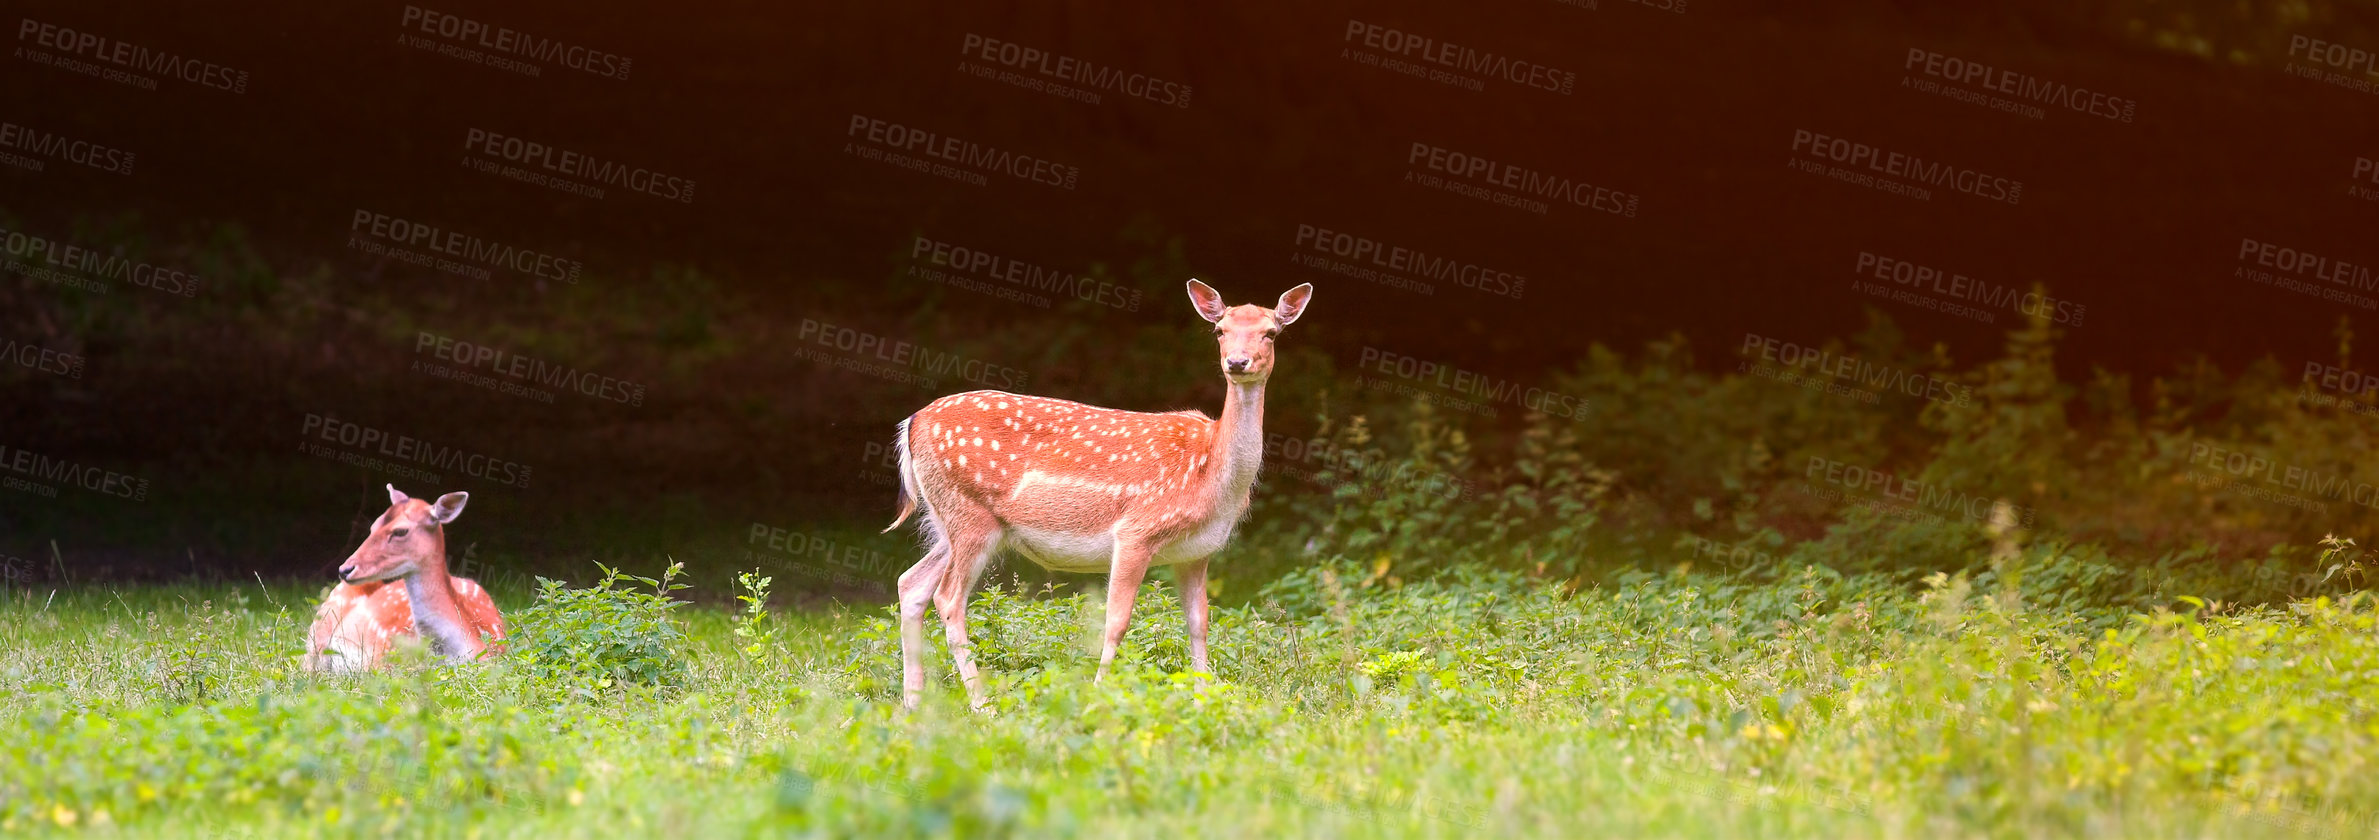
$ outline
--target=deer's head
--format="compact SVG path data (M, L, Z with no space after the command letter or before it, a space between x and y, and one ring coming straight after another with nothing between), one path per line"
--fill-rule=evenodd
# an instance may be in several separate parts
M1282 294L1275 308L1266 308L1251 304L1235 306L1226 305L1217 291L1199 280L1188 280L1188 293L1199 314L1212 324L1219 345L1221 367L1227 379L1236 384L1259 384L1272 372L1274 360L1274 340L1282 329L1295 321L1304 311L1312 293L1311 284L1302 284Z
M411 498L389 485L391 507L374 522L370 533L361 545L339 569L340 578L346 582L383 581L399 579L432 565L443 568L444 554L442 526L458 517L469 499L466 492L447 493L434 503Z

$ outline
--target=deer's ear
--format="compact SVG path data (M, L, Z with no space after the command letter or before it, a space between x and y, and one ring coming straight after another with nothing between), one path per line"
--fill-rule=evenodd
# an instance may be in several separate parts
M1286 326L1294 322L1304 311L1314 290L1310 283L1305 283L1289 290L1281 295L1275 312L1277 323L1281 326Z
M1201 317L1210 322L1219 322L1229 309L1215 289L1194 278L1188 281L1187 290L1190 298Z
M442 495L431 507L431 516L439 523L449 523L459 516L468 501L468 492L458 491Z
M385 486L389 493L390 501L392 506L401 504L411 498L395 488L392 483Z

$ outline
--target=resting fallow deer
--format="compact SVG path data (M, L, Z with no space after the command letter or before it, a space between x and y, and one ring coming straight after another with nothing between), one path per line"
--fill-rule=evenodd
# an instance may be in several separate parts
M399 638L422 636L450 661L474 660L506 636L503 619L487 591L474 581L448 574L443 527L459 516L468 500L467 492L448 493L433 503L411 498L389 485L392 506L376 520L364 542L338 570L342 582L327 595L310 630L305 668L315 671L351 671L375 668Z

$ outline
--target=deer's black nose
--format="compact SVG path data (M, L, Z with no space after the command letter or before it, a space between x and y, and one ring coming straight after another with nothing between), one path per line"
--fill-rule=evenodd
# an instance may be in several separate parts
M344 582L352 582L355 570L352 565L342 565L338 570L339 577Z
M1225 360L1226 367L1231 372L1237 373L1246 371L1250 363L1249 359L1242 357L1233 357Z

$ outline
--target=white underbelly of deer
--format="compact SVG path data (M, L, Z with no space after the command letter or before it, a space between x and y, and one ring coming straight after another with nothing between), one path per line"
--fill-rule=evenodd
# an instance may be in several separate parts
M1006 545L1042 567L1055 571L1084 572L1105 571L1111 563L1115 540L1111 532L1072 533L1011 524L1006 530Z
M1005 529L1004 548L1009 548L1038 565L1049 570L1079 573L1098 573L1111 571L1116 539L1112 531L1073 532L1010 524ZM1218 552L1228 541L1236 526L1237 515L1217 515L1194 530L1158 547L1151 557L1151 566L1167 566L1204 559Z

